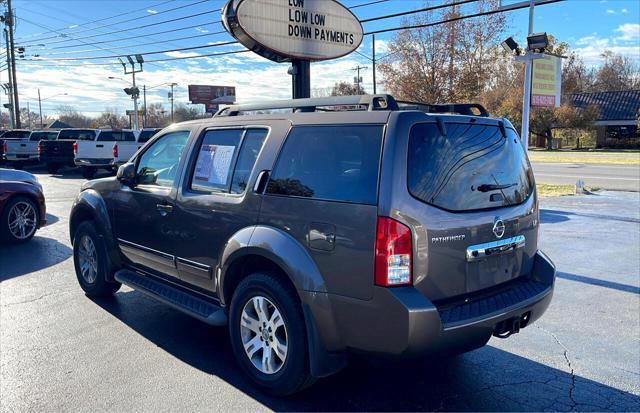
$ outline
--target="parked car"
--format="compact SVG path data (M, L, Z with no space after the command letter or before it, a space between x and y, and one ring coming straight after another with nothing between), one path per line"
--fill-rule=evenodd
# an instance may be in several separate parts
M54 140L59 132L57 131L49 131L44 130L40 131L32 131L25 139L15 140L9 140L5 142L3 148L4 156L7 162L12 164L16 169L20 169L26 163L36 163L39 161L38 150L38 145L41 140Z
M39 160L45 164L49 173L54 174L63 166L74 166L74 151L73 146L76 141L94 140L96 135L96 129L61 129L55 140L47 141L41 141L38 146Z
M78 141L73 145L74 157L74 164L81 167L83 176L87 179L92 179L98 169L116 170L119 164L126 162L141 146L137 142L137 132L130 130L103 129L97 131L95 139L91 140Z
M14 129L4 130L0 135L0 162L5 163L7 162L6 156L7 148L6 143L9 142L18 140L18 141L27 139L30 133L30 130Z
M214 118L175 124L159 132L113 178L85 182L71 209L70 226L76 274L81 288L90 296L114 294L123 283L209 324L229 326L230 342L241 369L260 387L275 394L290 394L344 367L349 350L408 357L426 354L455 354L484 346L492 335L505 338L536 321L547 309L554 289L555 265L538 249L539 211L532 169L516 131L508 120L471 115L479 105L445 105L401 104L387 94L298 100L229 107L218 112ZM264 114L271 109L293 109L293 113Z
M32 238L37 230L46 224L46 207L42 187L35 176L27 172L0 168L0 241L12 243L26 242Z
M149 140L156 134L162 130L161 128L143 128L138 132L137 142L140 143L145 143Z

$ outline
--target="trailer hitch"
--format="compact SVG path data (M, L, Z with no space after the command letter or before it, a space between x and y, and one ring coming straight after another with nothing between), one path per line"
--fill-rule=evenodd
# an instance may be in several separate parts
M530 317L530 311L519 316L513 317L502 321L497 324L494 329L493 336L504 339L512 335L517 333L528 324Z

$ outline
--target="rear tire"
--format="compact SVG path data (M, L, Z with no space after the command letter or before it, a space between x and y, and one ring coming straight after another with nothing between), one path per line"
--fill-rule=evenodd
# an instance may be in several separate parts
M57 164L53 163L47 163L46 166L47 170L49 174L55 174L58 172L59 168L59 167Z
M85 179L90 180L94 177L97 171L96 168L88 167L82 167L82 175Z
M288 285L282 282L278 276L267 273L253 273L243 280L234 292L231 302L229 328L232 346L236 360L249 378L268 393L281 396L297 392L312 384L315 380L310 374L306 329L300 304L296 292Z
M0 218L0 240L11 243L21 243L29 241L35 234L37 230L40 218L39 209L36 203L30 199L21 196L17 196L9 200L5 206Z
M121 284L117 282L109 282L106 280L107 270L109 266L103 239L99 236L94 224L90 221L84 221L78 227L74 235L73 250L74 265L77 278L80 285L86 295L92 297L107 296L113 294L120 289Z

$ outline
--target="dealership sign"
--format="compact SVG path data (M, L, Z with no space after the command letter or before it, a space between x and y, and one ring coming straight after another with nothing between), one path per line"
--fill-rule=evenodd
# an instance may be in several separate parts
M352 12L335 0L230 0L222 10L222 19L226 30L247 48L273 61L280 62L299 60L318 61L339 58L356 50L362 42L363 32L360 22Z
M531 96L531 105L539 107L560 107L562 60L559 56L546 55L542 58L533 60L533 64Z

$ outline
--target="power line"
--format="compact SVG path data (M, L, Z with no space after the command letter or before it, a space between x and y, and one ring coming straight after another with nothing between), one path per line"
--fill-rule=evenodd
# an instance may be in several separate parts
M235 54L250 52L252 50L246 49L223 52L193 56L187 56L161 59L147 60L144 62L145 64L152 63L171 61L190 59L195 59ZM38 67L74 67L97 66L103 66L122 65L118 62L85 63L81 64L39 64L42 60L25 59L20 61L26 63L38 63Z
M142 55L149 55L158 54L181 51L193 50L205 48L217 47L238 44L238 41L227 41L229 42L224 42L212 44L188 47L146 52L136 53ZM33 61L73 61L88 60L111 59L125 57L132 54L118 54L116 55L84 57L60 58L30 59Z
M118 17L131 14L140 11L170 3L177 1L178 0L167 0L160 3L137 9L131 11L110 16L111 17L102 18L82 23L77 25L76 27L82 27L91 24L112 19ZM33 37L45 34L52 32L66 30L72 30L68 27L61 27L63 28L52 29L48 31L40 33L32 34L25 37Z
M350 9L354 9L371 5L382 3L389 1L390 0L374 0L376 1L372 1L365 3L361 4L350 7L348 8Z
M453 7L479 1L480 0L463 0L453 3L446 3L434 6L427 7L419 9L402 12L381 16L360 20L361 23L365 23L375 21L397 17L423 12L435 10L448 7Z
M132 36L113 40L92 42L91 45L108 43L109 44L116 43L121 41L139 38L143 38L163 34L170 33L192 29L200 27L205 26L210 23L206 23L204 24L198 24L175 29L172 29L148 34ZM66 49L76 47L80 47L86 44L79 44L77 45L67 45L57 46L45 49L45 50ZM209 34L214 35L224 33L227 31L210 32Z
M429 27L442 24L453 22L470 18L485 16L505 12L531 7L528 3L518 3L516 4L504 6L498 9L486 11L468 15L465 15L436 22L415 25L403 26L366 32L364 35L376 34L404 30ZM559 2L566 0L544 0L535 6L539 6Z
M158 22L114 31L100 34L80 37L73 39L62 40L50 42L48 42L49 45L52 44L62 43L71 41L76 40L76 41L98 37L102 37L108 35L136 30L168 23L183 20L189 19L211 13L210 11L206 11L176 18L165 20ZM36 45L39 43L31 43L22 45L22 46L26 47ZM63 37L71 37L71 35L67 33L61 33ZM221 20L213 22L216 23L221 23ZM23 18L25 21L27 20Z
M227 31L220 31L216 32L206 33L202 34L193 36L189 36L178 38L172 38L170 42L174 42L184 40L188 40L196 38L207 37L219 34L223 34ZM115 47L111 47L110 50L123 49L127 49L155 44L165 43L169 42L166 40L160 40L146 43L142 43L134 45L119 46ZM79 50L61 52L39 53L37 55L63 55L68 54L87 53L96 52L96 49L87 49L83 50ZM43 49L46 50L52 50L50 49Z
M182 9L210 1L212 0L198 0L198 1L158 12L154 14L147 14L143 16L136 17L111 23L106 25L102 25L95 27L73 32L73 35L77 35L83 33L96 30L103 28L110 27L118 24L127 23L133 21L137 21L145 18L154 17L158 15ZM48 37L30 40L30 41L41 42L45 40L58 38L60 36L51 36L53 37Z

